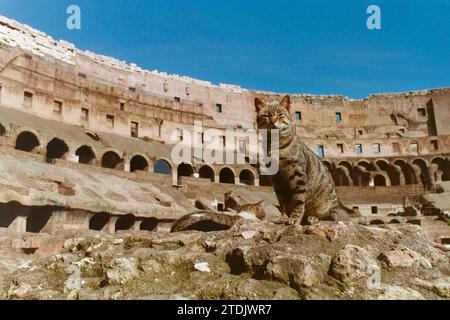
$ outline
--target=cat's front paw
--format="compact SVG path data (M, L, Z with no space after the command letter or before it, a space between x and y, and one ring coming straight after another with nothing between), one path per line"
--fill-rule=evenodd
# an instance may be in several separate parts
M302 219L303 218L289 218L288 220L288 224L291 225L301 225Z

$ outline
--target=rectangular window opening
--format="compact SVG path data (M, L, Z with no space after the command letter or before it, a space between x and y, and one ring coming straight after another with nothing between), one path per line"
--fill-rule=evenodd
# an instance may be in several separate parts
M89 118L89 110L85 108L82 108L81 111L81 119L87 121Z
M355 149L355 150L357 154L361 154L363 153L363 149L361 144L356 144Z
M55 99L53 106L53 112L56 113L62 113L62 105L63 105L61 101L56 101Z
M112 115L107 115L106 118L107 123L108 127L113 128L114 128L114 121L115 123L114 116Z
M324 146L323 145L319 145L317 149L317 154L319 158L324 158L325 156L324 150Z
M131 125L131 137L136 138L140 137L139 136L139 126L138 122L133 122L132 120Z

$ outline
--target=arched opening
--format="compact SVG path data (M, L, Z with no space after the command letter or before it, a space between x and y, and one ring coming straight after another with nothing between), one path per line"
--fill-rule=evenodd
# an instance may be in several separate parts
M51 208L40 207L36 208L33 208L30 213L27 217L26 228L26 232L34 233L38 233L41 232L48 223L51 217L53 210L55 210Z
M414 159L413 164L419 168L420 172L419 177L420 181L426 190L430 190L432 186L431 176L430 176L427 164L424 159Z
M47 145L47 147L46 158L50 160L63 158L64 155L69 152L69 148L66 143L62 140L58 138L53 138Z
M184 163L182 163L178 166L177 171L178 177L192 177L194 174L194 170L192 166L188 164Z
M396 186L400 185L400 174L395 167L383 160L380 160L376 162L376 163L380 170L385 171L389 177L390 181L392 186Z
M367 171L374 171L376 170L375 166L370 162L365 160L364 161L360 161L357 165L362 167Z
M155 218L145 218L141 224L140 225L140 230L150 231L154 231L156 228L158 224L158 220Z
M153 168L155 173L163 174L167 175L171 175L172 171L172 167L171 166L166 160L161 159L155 162L157 163L154 164L154 168Z
M2 136L6 134L6 129L0 122L0 136Z
M104 229L107 224L110 220L110 215L106 213L97 213L90 219L89 224L89 229L91 230L100 231Z
M340 167L344 177L342 177L343 180L339 184L345 186L347 182L345 182L345 180L349 180L348 185L358 185L357 180L354 173L353 166L349 161L343 161L339 162L336 168ZM353 180L351 182L349 179ZM341 173L338 175L341 176ZM341 179L340 177L338 178Z
M220 183L233 184L235 183L235 178L234 174L232 170L228 168L223 168L220 172Z
M249 185L253 185L255 184L254 177L253 173L251 171L247 170L242 170L239 176L239 180L241 184Z
M20 203L16 202L11 202L4 204L0 204L0 228L8 228L21 213L23 213L23 208L24 208Z
M15 147L16 150L26 151L27 152L31 152L40 145L40 143L36 135L30 132L26 131L21 133L17 136Z
M148 171L148 168L149 166L147 161L143 156L137 155L131 159L130 166L130 170L131 172L140 171Z
M384 176L380 175L376 175L374 178L374 185L377 186L387 186L386 179Z
M86 146L86 145L79 148L78 148L75 154L77 157L78 155L79 163L86 164L93 164L96 158L92 148L90 146Z
M448 159L444 159L439 157L438 158L434 158L432 161L432 163L437 165L439 169L442 173L441 178L442 181L450 181L450 163Z
M270 176L266 175L260 175L259 178L259 182L260 186L272 187L272 182L271 184Z
M405 184L410 185L417 184L417 181L415 173L411 166L404 161L402 160L398 160L394 162L394 163L401 168L405 180Z
M395 219L392 220L388 223L393 224L398 224L401 222L399 220Z
M214 171L210 166L204 165L199 170L199 177L204 179L208 179L213 182L214 182Z
M348 172L346 172L346 168L342 167L337 167L339 168L336 168L334 176L333 174L334 181L336 186L350 186L350 180Z
M123 159L116 153L112 151L107 151L103 156L101 162L101 166L104 168L114 169L118 169L119 165L123 163Z
M133 227L135 222L135 218L133 215L129 214L121 217L116 221L115 229L116 231L125 230L129 230Z
M381 225L385 224L383 220L380 220L376 219L378 220L373 220L369 223L372 225Z
M333 168L332 163L328 161L322 160L322 164L323 163L330 173L330 175L333 171Z

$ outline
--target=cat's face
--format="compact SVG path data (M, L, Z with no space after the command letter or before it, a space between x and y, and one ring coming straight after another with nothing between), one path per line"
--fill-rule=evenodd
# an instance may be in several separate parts
M255 106L257 114L257 123L258 129L279 130L280 134L284 134L288 133L292 131L292 119L290 113L290 97L286 95L278 105L267 105L258 98L255 99Z

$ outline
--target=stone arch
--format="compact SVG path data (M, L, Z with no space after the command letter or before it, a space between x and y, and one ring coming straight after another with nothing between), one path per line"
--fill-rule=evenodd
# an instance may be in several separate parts
M154 231L157 227L158 225L158 221L156 218L152 217L153 218L145 218L140 225L140 230L150 231Z
M5 126L2 126L4 125L0 123L0 136L4 136L6 134L6 130Z
M404 177L406 186L407 185L412 185L417 184L417 180L414 169L405 161L401 159L399 159L394 162L395 166L396 165L400 168Z
M157 173L161 174L170 175L172 174L172 167L171 162L165 159L158 159L155 163L153 169L154 172Z
M347 168L342 166L338 166L334 171L333 179L335 183L336 186L351 186L352 184L352 182L350 174Z
M26 223L26 232L35 233L37 233L41 232L48 223L51 217L54 208L48 207L34 207L30 212L27 218Z
M215 181L214 176L215 178L215 172L213 168L207 165L203 165L199 170L199 177L204 179L208 179L213 182Z
M194 176L194 169L192 165L186 163L182 163L178 165L177 169L177 173L178 177L190 177Z
M425 189L429 190L432 186L432 184L431 175L430 175L427 162L423 159L421 158L417 158L412 161L412 164L418 168L418 176L421 182Z
M322 162L329 171L331 174L333 171L333 166L332 162L326 160L322 160Z
M114 169L119 170L121 165L123 165L123 158L120 157L119 154L113 151L108 151L103 154L101 161L101 165L103 168Z
M353 176L354 185L357 186L369 186L370 182L370 172L366 170L367 169L363 166L358 165L354 167Z
M382 225L386 223L384 221L379 219L374 219L376 220L371 220L370 223L372 225Z
M241 184L250 185L255 185L255 179L253 174L250 170L246 169L245 169L241 171L239 177L239 181Z
M110 220L110 215L106 213L95 213L89 221L89 229L91 230L100 231L104 229Z
M400 221L397 219L393 219L388 223L393 224L400 224Z
M374 175L373 181L374 179L374 185L377 186L387 186L387 182L386 177L380 174L379 174L375 176Z
M15 145L15 149L18 150L29 152L33 152L36 148L40 146L40 142L36 134L32 132L28 131L23 131L17 135Z
M0 204L0 228L8 228L21 213L24 213L23 210L24 207L18 202L14 201L12 202L4 203Z
M134 226L135 220L135 216L131 214L130 214L123 216L119 217L117 221L116 220L115 229L116 231L125 230L129 230Z
M361 166L362 167L367 171L376 171L376 168L373 163L368 160L364 159L359 161L358 160L357 166Z
M148 171L149 166L149 162L148 161L144 156L140 155L134 155L130 162L130 170L131 172L140 171Z
M84 164L94 164L96 157L96 156L92 148L93 147L91 147L87 145L83 145L76 150L75 155L78 156L79 161L77 162Z
M388 175L390 182L391 186L396 186L400 185L400 173L398 169L394 166L391 165L387 160L383 159L378 159L375 164L381 170L379 171L384 171Z
M235 176L234 171L227 167L223 167L225 168L222 168L219 174L219 179L220 183L233 184L235 184Z
M47 144L46 149L46 159L51 160L58 159L62 159L69 152L69 148L67 144L66 144L64 140L58 138L54 138Z
M450 181L450 164L449 160L441 157L436 157L431 160L431 163L437 165L440 172L440 180L443 181Z

